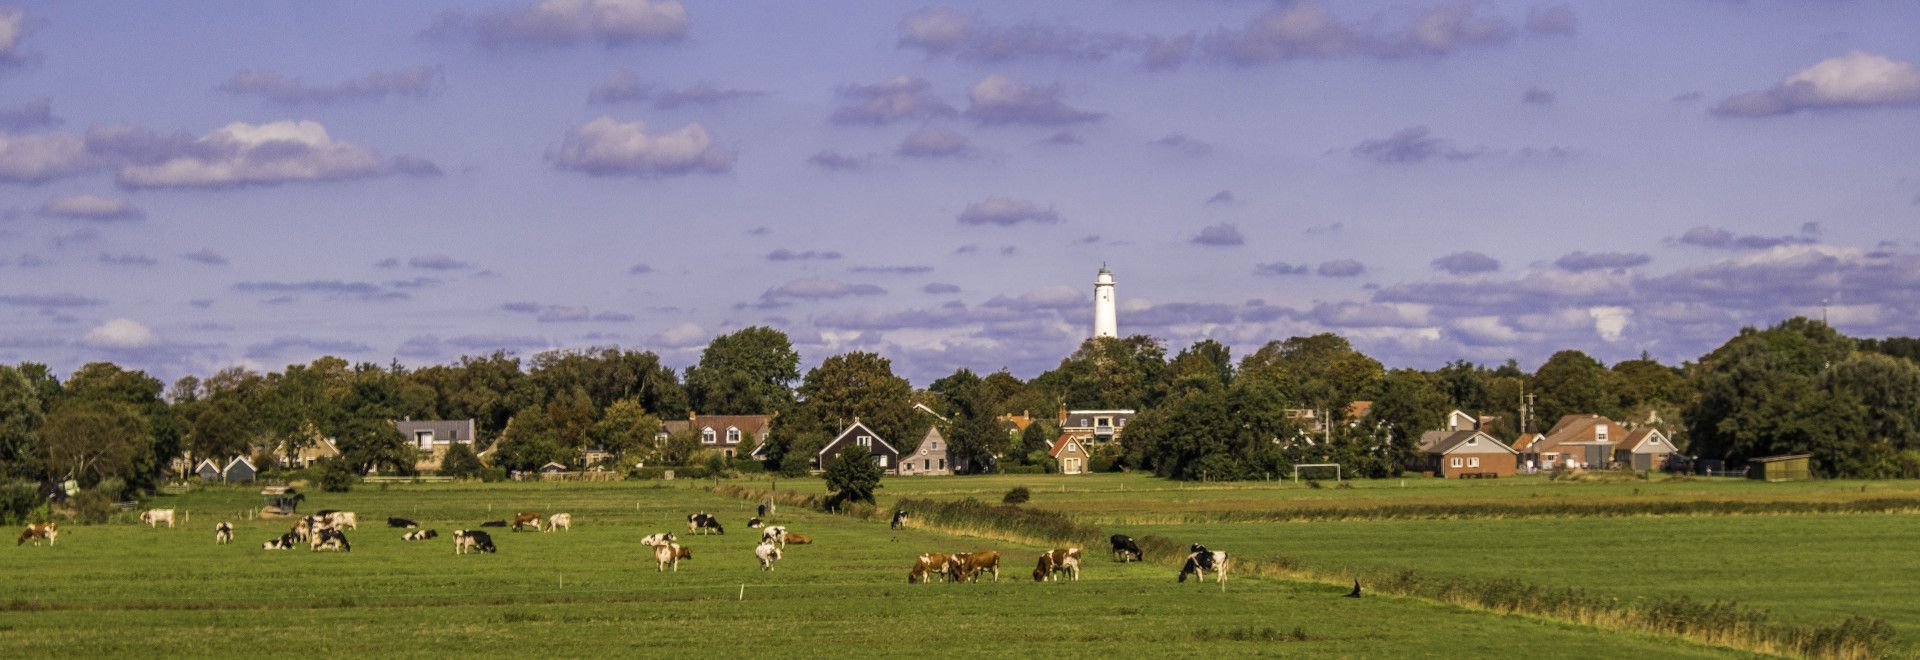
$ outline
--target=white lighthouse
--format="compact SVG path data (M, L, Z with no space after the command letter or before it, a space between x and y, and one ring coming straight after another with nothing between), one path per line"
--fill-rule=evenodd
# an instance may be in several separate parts
M1103 264L1097 275L1095 285L1095 308L1093 337L1117 337L1117 327L1114 286L1116 282L1110 270Z

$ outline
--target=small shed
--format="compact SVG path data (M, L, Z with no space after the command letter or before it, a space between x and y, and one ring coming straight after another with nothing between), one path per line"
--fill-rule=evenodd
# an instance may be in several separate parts
M1810 462L1810 454L1794 454L1755 458L1750 460L1750 467L1747 473L1748 478L1763 480L1769 482L1804 480L1811 479Z
M239 482L251 482L257 477L257 468L245 457L236 456L225 466L222 476L223 480L230 483Z
M195 468L194 473L204 482L216 482L221 480L222 472L220 466L210 459L203 459Z
M539 471L547 474L568 472L567 466L557 462L549 462L539 468Z

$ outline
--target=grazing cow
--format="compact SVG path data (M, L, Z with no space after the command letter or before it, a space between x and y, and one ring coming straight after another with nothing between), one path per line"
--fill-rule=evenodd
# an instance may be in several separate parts
M571 517L570 513L556 513L549 517L547 531L549 532L564 528L569 531L571 527Z
M413 529L418 527L417 522L409 519L394 517L388 517L387 524L392 528L396 528Z
M16 545L22 545L31 539L36 547L41 539L46 539L50 547L55 545L58 533L57 522L29 524L21 534Z
M711 515L703 512L688 516L689 532L698 532L704 535L710 531L716 533L724 535L724 530L717 516Z
M686 546L677 546L677 559L688 560L693 558L690 547Z
M812 543L811 538L805 535L797 533L789 533L785 536L787 544L800 545L807 545Z
M1131 537L1115 533L1110 539L1111 547L1111 554L1116 555L1123 563L1131 561L1138 561L1143 559L1143 552Z
M770 571L774 569L774 563L782 558L782 550L770 542L764 541L756 547L755 552L763 570Z
M309 516L301 519L294 524L288 535L299 542L308 542L311 538L317 527L322 526L316 521L314 516Z
M763 543L777 543L783 548L785 547L788 535L787 528L783 526L773 526L763 529L762 540Z
M952 558L943 553L925 553L918 556L915 564L909 574L909 584L918 583L925 584L930 583L936 575L944 582L951 577Z
M683 548L677 544L669 542L653 545L654 556L658 565L657 570L663 573L670 564L676 573L680 557L680 554Z
M231 544L233 535L233 529L230 523L223 521L216 526L216 544Z
M292 549L299 541L295 539L293 533L285 534L278 538L270 540L262 544L262 549L273 550L279 550Z
M748 521L747 526L750 529L755 529L763 527L763 523L761 517L753 517Z
M709 515L703 511L695 514L691 514L687 517L688 523L688 532L693 533L699 531L704 525L705 520L709 518Z
M495 521L489 521L481 523L480 527L492 527L503 528L508 527L508 523L503 520L497 520Z
M1206 571L1211 570L1215 571L1216 577L1216 582L1224 583L1229 567L1229 561L1227 553L1222 551L1211 551L1198 544L1192 546L1193 551L1187 557L1179 575L1178 582L1185 582L1189 575L1196 575L1199 582L1205 582Z
M641 545L653 546L665 543L672 543L678 541L673 533L662 532L653 534L643 538L641 541Z
M315 543L310 547L311 551L327 550L345 552L351 552L351 547L342 531L333 529L327 529L320 532Z
M1057 549L1041 554L1033 576L1036 581L1053 580L1057 581L1061 578L1057 575L1062 572L1066 573L1071 580L1078 581L1081 550L1075 547Z
M990 572L997 582L1000 557L997 551L985 551L969 553L960 553L954 556L954 571L956 580L976 581L980 572Z
M525 527L530 525L537 531L542 530L542 517L540 513L536 512L521 512L516 514L511 524L512 531L520 531Z
M900 529L904 527L907 516L907 512L903 509L897 509L894 513L890 525L891 529Z
M170 528L174 527L174 509L151 509L141 513L140 518L141 522L149 524L150 528L154 527L163 522Z
M429 540L437 537L437 531L430 529L426 529L405 533L402 537L404 541L418 541Z
M496 549L489 534L485 532L472 530L458 530L453 533L457 555L473 552L495 553Z
M335 511L327 515L327 521L329 525L337 530L357 530L357 518L355 512L345 511Z

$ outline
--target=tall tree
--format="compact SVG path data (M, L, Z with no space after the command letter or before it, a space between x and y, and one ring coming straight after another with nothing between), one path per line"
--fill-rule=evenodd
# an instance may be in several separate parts
M827 358L821 365L808 372L798 390L800 399L790 420L780 425L801 433L812 432L831 438L857 419L892 443L905 438L915 430L910 400L912 389L907 380L893 374L890 360L873 353L852 352Z
M1159 398L1154 388L1166 363L1166 349L1148 335L1134 335L1126 338L1096 337L1087 340L1055 369L1035 379L1035 384L1069 408L1110 408L1141 409L1152 405Z
M81 398L59 402L49 413L40 433L45 463L54 479L77 479L83 487L91 487L108 478L120 479L129 484L136 484L155 470L154 438L148 418L135 405L107 398Z
M1697 362L1691 373L1696 394L1685 415L1692 450L1701 456L1739 460L1781 453L1820 450L1833 422L1852 416L1831 417L1839 404L1816 381L1824 371L1847 358L1856 344L1823 323L1798 317L1764 330L1748 328ZM1833 466L1845 461L1828 448L1815 453L1814 468L1830 475Z
M636 461L648 458L655 448L655 439L662 426L661 420L647 413L638 402L630 399L615 402L594 426L593 435L597 444L617 457L620 464L629 465Z
M0 365L0 477L21 478L41 478L43 458L39 451L37 436L45 416L45 405L50 402L40 399L40 392L21 369L6 365Z
M702 352L699 363L686 369L686 389L695 411L704 414L775 414L787 412L794 403L793 384L800 378L799 357L786 334L770 327L754 326L714 338Z
M1539 416L1540 428L1549 428L1567 415L1594 414L1613 416L1618 414L1617 398L1610 374L1597 360L1577 350L1564 350L1554 354L1539 369L1532 380L1538 403L1535 409Z

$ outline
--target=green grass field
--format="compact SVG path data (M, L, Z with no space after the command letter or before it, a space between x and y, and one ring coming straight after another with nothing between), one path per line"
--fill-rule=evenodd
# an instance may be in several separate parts
M477 652L574 656L657 652L877 656L1267 655L1613 657L1743 655L1667 637L1617 632L1395 597L1339 598L1342 588L1236 575L1225 587L1175 583L1174 570L1161 563L1112 565L1094 551L1079 583L1035 584L1027 575L1040 548L919 530L891 531L883 523L783 509L779 521L818 540L813 546L793 547L774 573L760 572L750 552L758 536L744 527L750 505L694 488L625 483L363 486L348 495L315 495L305 507L355 510L362 521L350 554L260 550L259 543L283 531L287 522L245 520L240 513L259 504L252 490L212 489L158 499L155 504L192 513L176 530L120 523L64 528L58 548L17 546L0 566L0 645L12 656L308 656L339 653L418 657ZM387 515L409 516L444 533L521 510L568 511L576 518L572 533L496 532L499 554L455 557L450 539L408 544L382 523ZM998 583L907 585L904 575L918 552L998 549L1009 556ZM683 540L695 552L678 573L661 574L636 540L651 531L684 530L685 515L699 509L720 514L732 534ZM237 543L215 547L211 527L222 518L236 522Z

